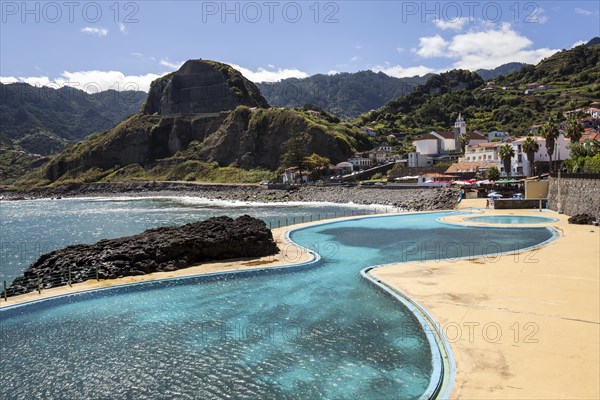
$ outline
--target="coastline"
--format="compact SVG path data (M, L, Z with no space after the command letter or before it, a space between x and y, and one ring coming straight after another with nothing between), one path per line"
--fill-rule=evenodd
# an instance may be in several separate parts
M54 188L43 188L14 191L0 191L1 201L62 198L129 197L189 196L215 200L270 203L310 202L363 205L379 205L417 211L454 209L458 193L451 189L413 188L384 188L371 187L367 188L332 186L321 187L313 186L303 186L286 190L270 189L256 185L240 184L212 184L177 182L132 182L128 183L98 183L66 185Z

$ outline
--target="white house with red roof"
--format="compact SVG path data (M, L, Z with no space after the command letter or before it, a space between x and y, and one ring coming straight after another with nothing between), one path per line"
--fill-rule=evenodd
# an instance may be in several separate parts
M447 131L432 131L418 140L412 141L416 152L409 154L409 166L416 167L432 165L436 158L447 160L451 158L448 154L457 153L461 152L460 140L460 136L467 133L466 124L460 113L455 123L453 132ZM474 145L488 142L486 137L477 132L468 132L469 138L469 145ZM454 160L459 157L455 154Z

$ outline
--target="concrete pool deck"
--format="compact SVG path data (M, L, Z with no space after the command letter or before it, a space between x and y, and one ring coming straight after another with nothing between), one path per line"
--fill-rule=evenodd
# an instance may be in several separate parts
M552 226L561 233L557 239L539 248L512 255L478 257L471 259L406 263L387 266L373 270L371 274L401 291L419 304L433 316L453 350L456 366L454 387L450 399L600 399L600 228L591 226L569 225L566 216L547 211L527 210L484 210L482 215L515 215L546 216L559 219L553 222L518 226ZM480 201L462 203L462 208L480 207ZM463 215L444 218L453 223L461 223ZM466 221L470 225L482 225Z

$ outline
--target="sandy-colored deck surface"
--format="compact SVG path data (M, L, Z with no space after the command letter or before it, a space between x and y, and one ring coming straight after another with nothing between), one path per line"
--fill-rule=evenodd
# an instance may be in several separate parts
M438 323L450 344L456 361L456 379L451 398L462 399L600 399L600 228L591 226L568 225L566 216L546 211L541 213L534 210L483 210L488 215L528 215L558 218L560 221L534 225L557 227L562 234L558 239L536 250L514 255L504 255L496 258L399 264L374 270L373 274L408 295L426 309ZM485 199L461 202L461 208L485 206ZM451 217L454 224L461 217Z

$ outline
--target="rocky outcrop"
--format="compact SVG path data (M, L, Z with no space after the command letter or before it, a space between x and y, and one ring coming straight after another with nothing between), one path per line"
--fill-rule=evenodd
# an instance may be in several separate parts
M228 65L212 61L200 60L189 60L177 71L158 79L152 83L147 101L142 110L143 114L175 115L215 113L234 109L240 105L265 108L270 107L254 83L247 80L239 72Z
M269 230L263 221L247 216L242 216L234 220L228 217L218 217L178 227L166 227L151 229L134 236L101 241L95 244L71 246L45 254L41 257L25 271L24 275L15 279L8 291L9 295L16 295L37 290L38 276L42 289L68 284L69 270L73 283L95 278L97 272L99 279L110 279L185 268L202 262L229 259L266 256L278 253L278 249Z
M126 166L132 164L147 166L157 160L169 157L180 151L185 150L191 142L195 140L202 141L221 126L228 113L224 112L213 115L207 115L176 117L165 117L136 114L120 124L111 131L91 138L73 146L48 163L45 168L45 178L51 181L56 180L69 171L75 175L88 169L97 168L107 170L117 166Z
M568 218L568 222L571 224L587 225L591 225L596 219L593 215L587 214L578 214Z
M93 176L104 176L121 168L136 165L149 171L165 159L175 158L175 164L191 160L215 162L221 167L236 166L247 169L258 168L275 170L280 166L281 156L285 151L284 144L291 136L304 135L307 139L307 150L329 158L334 163L344 160L354 151L370 147L367 137L357 128L341 124L333 126L326 120L309 120L306 114L296 110L271 109L255 85L230 66L213 61L189 60L177 71L152 82L147 101L141 112L131 116L111 130L91 137L66 149L43 166L17 183L22 186L44 185L59 179L70 181L78 179L85 182L93 181Z
M233 164L239 167L247 169L258 167L274 170L280 166L281 156L285 151L285 143L294 135L304 135L306 139L306 146L307 154L315 153L327 157L334 163L345 161L352 152L351 146L347 142L338 139L315 124L310 124L299 114L290 110L262 110L252 111L246 108L240 107L229 115L220 128L208 137L202 144L199 156L208 161L215 161L224 167Z

